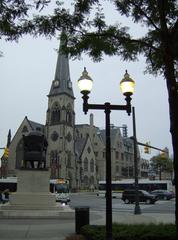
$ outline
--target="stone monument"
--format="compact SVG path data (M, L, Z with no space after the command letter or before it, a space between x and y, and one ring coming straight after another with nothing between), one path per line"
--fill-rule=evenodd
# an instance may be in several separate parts
M6 210L16 210L16 215L21 215L30 214L30 216L34 214L38 215L40 210L59 210L60 208L59 203L57 207L55 198L55 194L50 193L49 189L50 179L50 173L46 167L46 152L48 144L44 135L38 132L32 132L27 136L23 136L23 158L21 162L21 168L17 169L17 192L10 194L9 204L2 206L1 209ZM9 211L8 214L12 214L14 213Z

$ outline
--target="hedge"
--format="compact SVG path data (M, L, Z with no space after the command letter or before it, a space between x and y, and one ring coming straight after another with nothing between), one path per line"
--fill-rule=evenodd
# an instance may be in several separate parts
M117 223L113 224L113 240L176 240L176 228L174 224L157 224L159 225L151 224L146 224L148 225L142 224L130 224L132 225L124 224L115 224ZM87 240L104 240L105 238L105 226L93 225L86 225L81 228L81 233L86 239Z

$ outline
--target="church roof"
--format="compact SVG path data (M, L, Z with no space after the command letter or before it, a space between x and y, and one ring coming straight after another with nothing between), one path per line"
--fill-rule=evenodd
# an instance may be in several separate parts
M118 131L118 129L112 129L111 127L110 132L111 146L113 145ZM100 134L101 138L105 144L106 141L106 131L104 130L100 130Z
M75 151L79 157L80 157L83 151L84 147L86 143L86 138L77 138L75 142Z
M66 94L74 98L73 90L72 85L71 78L70 80L69 62L68 56L62 52L61 47L64 43L65 44L61 36L60 44L59 48L57 61L56 68L55 76L51 86L50 92L48 96L54 95L65 94Z
M33 131L37 131L44 132L44 125L30 120L28 119L27 119Z

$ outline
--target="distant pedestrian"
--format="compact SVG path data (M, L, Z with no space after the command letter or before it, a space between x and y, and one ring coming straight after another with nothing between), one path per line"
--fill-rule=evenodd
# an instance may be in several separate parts
M3 194L2 198L3 196L3 199L4 203L9 201L9 189L5 189L7 190L4 190Z
M3 199L2 192L0 192L0 203L3 203Z

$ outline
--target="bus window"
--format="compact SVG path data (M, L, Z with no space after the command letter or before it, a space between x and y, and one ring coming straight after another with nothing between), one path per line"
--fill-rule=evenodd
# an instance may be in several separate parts
M69 193L69 189L67 184L56 184L55 187L55 191L58 193Z

